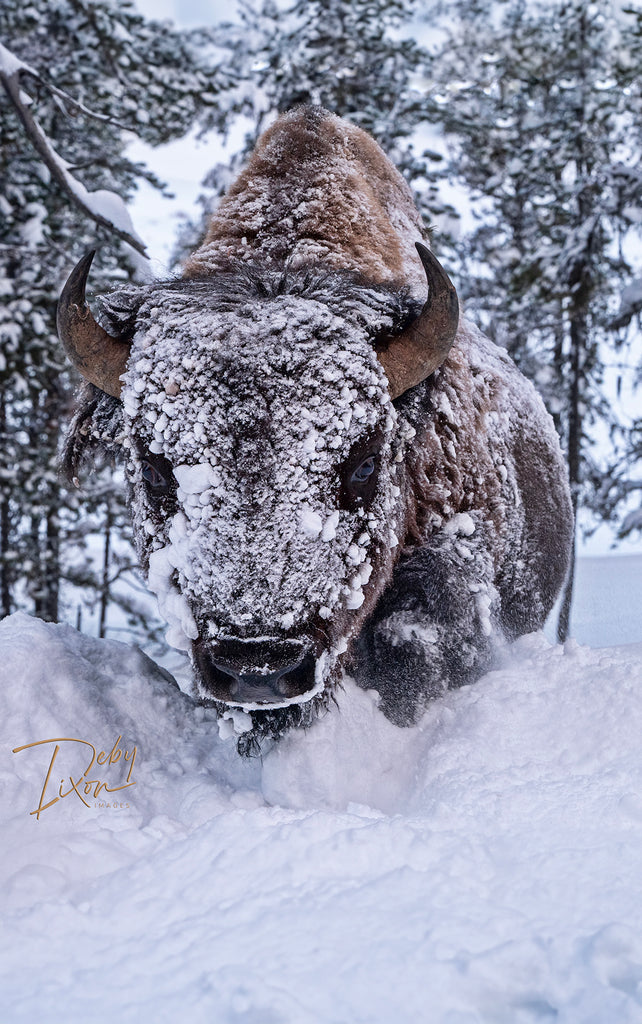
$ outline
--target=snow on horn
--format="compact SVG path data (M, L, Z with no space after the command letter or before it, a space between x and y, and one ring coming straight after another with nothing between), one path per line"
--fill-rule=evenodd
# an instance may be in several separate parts
M213 215L207 235L176 280L120 289L100 299L100 329L91 315L78 326L88 263L72 274L75 286L63 293L59 330L68 348L83 348L74 361L88 382L66 441L65 466L76 477L81 462L102 448L125 462L139 558L169 626L168 641L191 655L198 697L214 703L223 717L245 718L238 748L246 751L292 727L307 726L329 703L342 673L349 671L363 688L377 690L384 715L401 727L415 722L434 695L474 680L489 667L498 639L540 629L563 582L570 555L572 516L565 470L553 424L537 394L506 354L459 314L455 288L430 250L408 186L370 136L321 108L303 107L282 115L261 137L248 164Z

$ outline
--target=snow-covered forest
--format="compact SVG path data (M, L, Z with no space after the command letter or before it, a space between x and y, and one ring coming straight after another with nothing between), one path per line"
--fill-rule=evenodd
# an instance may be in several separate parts
M2 0L0 14L0 642L3 707L1 902L4 908L0 1017L5 1021L179 1020L281 1024L369 1022L632 1024L642 1017L641 864L642 606L642 5L604 0L458 0L238 0L237 7L191 4L189 24L157 19L148 0ZM73 482L60 473L61 448L81 384L56 336L56 304L68 272L86 251L97 248L90 285L95 294L151 279L145 233L131 213L140 187L168 193L154 150L189 136L212 148L210 171L194 188L203 213L166 226L174 274L203 238L209 218L263 131L279 114L301 103L319 104L370 132L404 175L469 318L512 357L543 397L561 440L576 518L575 565L546 629L502 648L492 672L437 700L417 725L401 730L379 712L376 695L345 679L334 709L307 731L295 731L253 760L238 757L232 725L185 696L190 668L165 640L166 625L138 570L121 468L107 458ZM117 794L73 790L88 758L72 736L107 752L100 775ZM582 559L584 541L597 531L614 555ZM65 738L54 771L53 748L29 747L47 737Z

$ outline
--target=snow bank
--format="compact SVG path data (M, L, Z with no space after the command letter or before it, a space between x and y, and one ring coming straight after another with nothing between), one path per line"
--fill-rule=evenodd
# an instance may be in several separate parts
M260 760L239 760L231 741L222 741L210 713L192 704L161 669L132 647L91 638L17 614L0 623L3 751L1 766L3 855L0 866L3 913L0 1019L10 1022L174 1021L273 1024L382 1022L625 1024L642 1020L642 757L642 645L601 650L552 647L539 635L524 638L506 652L502 665L475 684L435 702L419 727L400 731L379 714L374 697L346 682L338 706L306 733L292 734ZM114 794L116 809L105 791L83 803L74 791L34 816L54 746L18 747L56 736L84 740L106 755L87 777L114 785L124 780L136 747L131 786ZM46 788L50 800L81 776L89 747L63 742ZM108 762L117 738L124 757Z

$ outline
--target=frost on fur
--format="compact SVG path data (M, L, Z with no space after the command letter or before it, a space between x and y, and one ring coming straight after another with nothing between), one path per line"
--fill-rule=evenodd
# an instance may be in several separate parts
M411 334L422 312L421 267L412 247L422 231L406 185L370 138L327 113L308 109L286 115L260 141L248 167L221 205L205 242L180 280L116 292L102 301L100 320L111 335L131 340L121 394L111 398L89 385L72 426L64 459L69 473L99 447L120 452L126 465L139 556L169 627L168 641L191 655L198 698L214 703L226 722L235 707L249 717L238 744L246 752L293 726L306 726L329 702L342 673L348 666L362 686L379 690L383 712L398 725L415 721L427 701L446 688L471 681L487 667L497 634L513 636L541 626L564 576L570 539L570 505L557 438L541 401L507 356L464 320L442 365L393 401L379 352ZM371 210L369 245L351 213Z

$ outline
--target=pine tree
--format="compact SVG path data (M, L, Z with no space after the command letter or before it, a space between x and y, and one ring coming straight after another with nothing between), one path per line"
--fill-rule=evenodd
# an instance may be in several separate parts
M542 392L556 420L567 455L574 510L587 500L592 473L592 430L596 421L612 417L604 391L604 354L612 339L607 327L621 283L629 271L618 243L631 226L623 211L633 192L642 199L642 179L632 173L639 157L626 145L631 123L628 101L615 73L617 25L614 10L606 1L588 5L576 0L534 8L519 0L505 4L499 25L489 5L478 1L459 5L460 21L431 66L436 80L432 110L453 138L452 174L471 190L479 225L466 240L464 255L469 309L489 311L488 331L508 349ZM568 632L573 580L572 571L564 595L558 630L561 640Z
M241 29L230 32L229 41L244 71L241 77L251 79L254 87L245 102L245 108L255 123L248 143L253 146L268 117L304 103L324 106L341 116L346 116L376 137L388 152L393 152L413 130L419 97L411 88L411 75L420 67L424 53L412 39L394 37L413 11L405 0L297 0L285 11L280 11L271 0L267 0L259 8L247 2L240 7ZM254 33L256 43L247 45L249 31Z
M237 87L227 94L231 117L250 120L244 144L228 165L215 167L203 183L209 191L202 199L204 213L200 225L187 224L179 241L176 257L193 249L203 234L213 206L249 155L259 136L275 115L302 104L321 105L365 129L374 136L414 188L427 222L445 209L438 196L433 161L441 158L433 153L419 153L414 134L424 118L421 89L417 86L427 54L409 35L409 22L414 13L414 0L296 0L284 10L271 0L241 0L238 9L239 22L214 29L211 38L229 54L228 63L237 77Z
M623 391L628 400L629 418L614 431L615 452L606 465L597 467L595 472L593 505L597 514L614 525L619 539L642 537L642 418L639 414L639 389L642 384L642 261L639 254L639 246L629 247L632 265L628 275L622 279L619 306L609 325L614 332L619 354L617 370L617 392ZM642 152L642 11L639 6L625 9L626 20L621 22L616 57L616 76L626 98L629 113L629 148L638 153ZM622 169L621 192L621 215L634 229L642 224L642 201L640 193L639 162Z
M90 523L102 530L106 521L122 519L114 490L99 482L90 484L93 514L57 476L59 437L71 407L76 380L69 370L55 334L55 308L60 288L74 262L89 248L102 247L93 283L101 290L135 271L141 261L125 239L142 249L118 212L118 224L110 223L109 211L117 206L117 195L129 199L141 177L160 185L144 167L128 160L123 125L145 141L155 145L184 133L205 110L220 125L217 96L224 77L204 63L192 37L161 23L145 21L126 0L33 0L28 5L0 5L0 77L7 101L0 106L0 290L4 299L0 312L0 614L22 607L53 621L73 612L61 606L61 584L66 580L85 590L90 605L119 567L95 570L92 559L79 567L76 546L88 535Z

